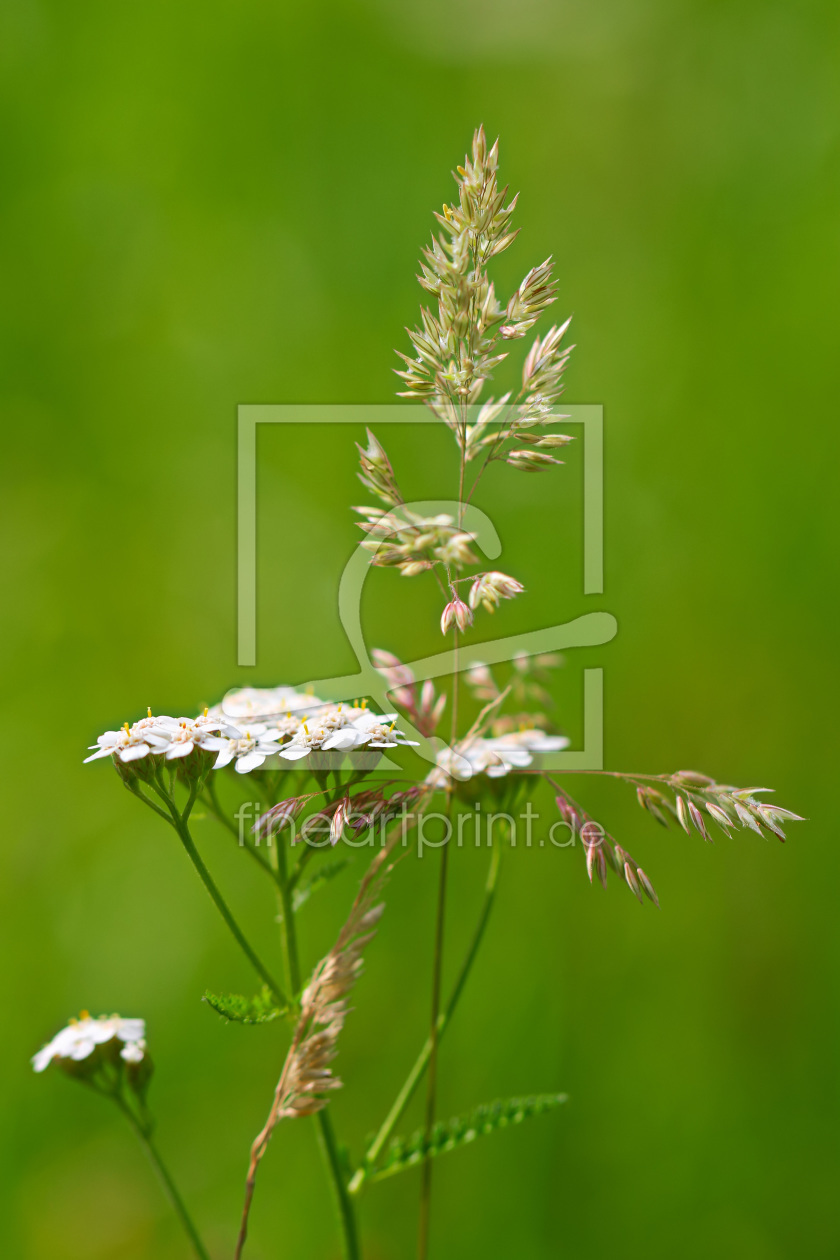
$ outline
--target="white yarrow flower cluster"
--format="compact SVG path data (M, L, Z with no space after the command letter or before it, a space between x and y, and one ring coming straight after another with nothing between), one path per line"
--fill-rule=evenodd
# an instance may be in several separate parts
M173 762L200 750L217 754L213 769L232 765L240 775L262 767L267 758L277 754L292 762L316 751L350 751L359 747L382 748L414 743L396 728L397 714L376 715L364 705L329 704L311 694L282 686L270 689L244 688L229 693L222 702L195 718L154 716L149 709L147 717L100 736L86 762L109 756L126 764L150 756Z
M135 1018L124 1019L117 1015L92 1018L87 1012L83 1012L79 1020L72 1020L31 1058L35 1072L43 1072L53 1061L60 1060L79 1062L89 1057L97 1047L113 1040L121 1042L120 1057L129 1064L136 1064L143 1060L146 1047L144 1020Z

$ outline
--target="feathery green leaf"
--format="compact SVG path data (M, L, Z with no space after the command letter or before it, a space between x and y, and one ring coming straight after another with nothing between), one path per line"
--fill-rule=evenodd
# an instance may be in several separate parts
M369 1180L376 1181L394 1175L423 1161L465 1145L480 1137L552 1110L567 1100L566 1094L550 1094L501 1100L479 1106L469 1113L446 1122L437 1122L427 1136L426 1130L418 1130L409 1138L397 1138L392 1142L384 1156L382 1164L369 1173Z
M263 986L260 992L253 997L235 994L216 995L207 990L202 1000L226 1020L246 1024L259 1024L271 1022L284 1014L288 1008L277 1005L275 997L267 986Z

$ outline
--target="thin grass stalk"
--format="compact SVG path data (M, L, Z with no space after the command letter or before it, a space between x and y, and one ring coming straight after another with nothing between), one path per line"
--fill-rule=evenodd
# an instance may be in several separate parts
M435 1122L440 1006L448 866L448 842L442 846L437 898L432 988L431 1023L429 1038L430 1043L425 1120L427 1134L429 1138ZM427 1160L423 1163L418 1231L418 1260L426 1260L428 1253L431 1203L432 1160ZM454 796L450 791L447 819L451 820Z
M405 1111L426 1071L432 1052L433 1042L430 1036L424 1044L406 1080L389 1112L365 1154L364 1164L355 1174L349 1185L349 1192L354 1195L359 1193L368 1178L370 1171ZM437 1038L438 1044L454 1014L479 950L494 902L501 861L502 847L498 844L493 850L485 886L484 897L472 938L447 1005L438 1018Z

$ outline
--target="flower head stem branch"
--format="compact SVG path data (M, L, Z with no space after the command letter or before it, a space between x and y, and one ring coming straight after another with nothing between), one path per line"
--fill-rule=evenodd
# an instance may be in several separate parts
M363 1164L356 1172L349 1186L350 1193L354 1195L360 1192L385 1145L402 1117L427 1069L432 1053L433 1043L430 1035L424 1044L405 1082L375 1137L365 1153ZM493 849L484 890L484 896L475 929L448 1002L438 1018L437 1029L437 1041L439 1042L452 1018L479 950L494 902L503 848L497 844Z
M207 795L200 797L214 816L238 841L241 839L239 829L231 819L225 814L220 805L211 778L208 783ZM241 846L269 877L276 884L276 872L269 863L252 845L246 843Z
M289 1002L282 989L261 961L246 939L197 850L185 818L179 812L173 800L161 785L153 781L152 786L170 810L171 822L213 902L240 948L246 956L256 972L273 993L281 1006L287 1006Z
M152 1139L150 1123L144 1125L120 1096L114 1095L115 1100L136 1134L159 1178L174 1210L185 1232L189 1238L196 1255L202 1260L209 1260L209 1255L189 1214L182 1198Z

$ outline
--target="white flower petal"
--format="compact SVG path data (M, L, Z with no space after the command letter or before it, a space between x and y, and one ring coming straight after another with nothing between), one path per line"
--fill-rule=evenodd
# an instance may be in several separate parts
M119 750L118 755L121 761L127 762L143 758L152 750L147 743L143 742L138 744L133 744Z
M190 740L183 743L178 743L170 745L165 754L166 761L187 756L194 750L194 741Z
M61 1057L67 1057L74 1061L80 1061L89 1056L93 1051L97 1043L92 1037L86 1037L75 1042L67 1055Z
M236 772L242 774L247 773L263 764L266 755L255 750L236 759L235 768Z
M37 1052L31 1059L34 1071L39 1073L44 1071L52 1061L54 1054L52 1043L48 1043Z
M145 1020L138 1018L128 1018L120 1020L116 1035L122 1040L127 1042L131 1041L138 1042L142 1042L145 1036Z
M112 747L104 747L99 749L99 750L83 760L83 764L108 756L112 756L114 751Z

